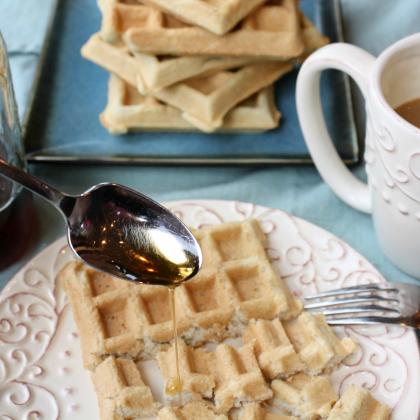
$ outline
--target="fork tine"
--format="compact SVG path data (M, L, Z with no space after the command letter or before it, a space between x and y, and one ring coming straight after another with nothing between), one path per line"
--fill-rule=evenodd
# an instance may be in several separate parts
M393 313L400 316L400 311L397 309L383 306L379 305L363 305L359 306L352 306L348 307L346 306L323 311L324 316L345 315L363 313L376 312Z
M378 324L396 324L405 325L404 320L399 317L392 317L370 316L363 316L363 317L341 318L343 319L337 318L327 318L327 323L334 326L345 325L355 325Z
M389 298L377 295L371 295L367 296L361 296L353 298L348 298L336 299L329 301L323 301L305 304L303 309L320 309L325 308L342 305L358 303L366 303L379 301L385 303L394 303L398 304L398 300L393 298Z
M373 284L369 284L367 285L363 285L347 287L339 289L336 289L324 292L321 292L315 295L305 296L305 300L311 300L329 297L352 294L360 294L370 292L381 292L394 293L398 293L398 289L391 287L383 287Z

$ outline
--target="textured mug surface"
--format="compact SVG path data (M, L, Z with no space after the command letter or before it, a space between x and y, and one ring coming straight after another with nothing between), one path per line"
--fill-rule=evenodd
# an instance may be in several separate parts
M382 53L377 59L359 48L348 44L332 44L316 52L304 63L298 77L296 96L299 119L306 142L316 165L321 174L337 195L350 205L362 211L371 212L378 240L384 252L399 268L420 279L420 259L418 254L420 249L420 129L412 125L397 114L394 109L403 103L420 97L420 34L415 34L397 42ZM346 72L355 80L365 97L367 118L365 159L369 185L364 184L353 176L340 160L333 147L323 119L319 95L319 80L321 72L328 68L333 68Z

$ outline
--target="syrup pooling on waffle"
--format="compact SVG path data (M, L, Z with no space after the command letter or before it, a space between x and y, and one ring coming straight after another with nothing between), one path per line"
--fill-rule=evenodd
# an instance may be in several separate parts
M214 361L213 354L200 349L195 349L187 345L180 339L178 345L180 374L183 382L182 399L186 402L196 400L201 400L202 398L211 399L213 395L213 391L215 387L215 380L211 373ZM176 373L176 357L174 347L157 355L160 370L164 379L165 391L168 383ZM165 398L169 401L176 401L173 394L165 392Z
M142 19L128 23L128 19L118 27L113 27L108 32L112 33L112 37L124 35L124 39L129 48L135 51L160 55L193 55L214 56L253 57L285 60L299 56L303 51L304 45L301 33L297 3L293 0L272 0L258 8L245 18L230 32L221 37L202 29L185 24L173 17L159 12L151 8L148 12L144 6L127 6L133 8L142 7ZM117 9L121 5L109 5L108 10ZM118 13L122 15L119 11L107 11L107 14ZM133 14L138 12L133 10ZM120 20L125 20L122 16Z
M214 394L216 408L218 412L226 413L233 407L239 407L243 402L264 401L271 398L272 393L262 374L255 357L252 344L246 345L238 349L226 344L219 344L214 351L207 351L190 347L180 342L180 367L184 385L184 399L189 400L211 399ZM165 382L174 374L175 356L173 349L169 350L158 355L159 365ZM166 395L170 401L172 395Z
M197 131L196 127L183 118L181 111L150 96L144 96L139 93L136 88L125 82L112 74L109 79L108 92L108 105L100 117L102 123L111 133L120 134L140 130L166 130ZM220 131L262 131L276 127L280 116L275 106L272 87L267 87L235 107L227 113Z
M329 414L337 398L329 380L324 376L313 377L303 373L299 373L285 380L275 380L271 383L271 387L274 393L272 404L300 418L308 419L317 418L326 418Z
M218 35L222 35L231 29L243 18L259 5L267 0L213 0L209 2L208 0L172 0L169 2L165 0L145 0L144 3L157 6L162 9L179 18L180 20L194 24Z

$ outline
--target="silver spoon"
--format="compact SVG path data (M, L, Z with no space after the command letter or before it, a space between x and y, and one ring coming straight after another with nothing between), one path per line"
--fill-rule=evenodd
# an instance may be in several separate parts
M191 233L183 223L167 209L148 197L131 189L117 184L105 183L94 186L82 194L74 196L62 193L39 179L15 167L0 159L0 174L18 183L49 201L59 210L67 221L67 234L70 247L80 258L93 267L124 279L141 283L174 286L194 276L201 266L202 258L200 247Z

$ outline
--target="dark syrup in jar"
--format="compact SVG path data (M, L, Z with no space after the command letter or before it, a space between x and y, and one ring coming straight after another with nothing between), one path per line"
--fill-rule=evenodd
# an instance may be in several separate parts
M38 224L31 193L22 188L14 199L7 207L0 211L0 270L5 269L23 257L32 247L35 241L38 229ZM10 196L11 188L11 182L0 176L0 208L7 203Z

